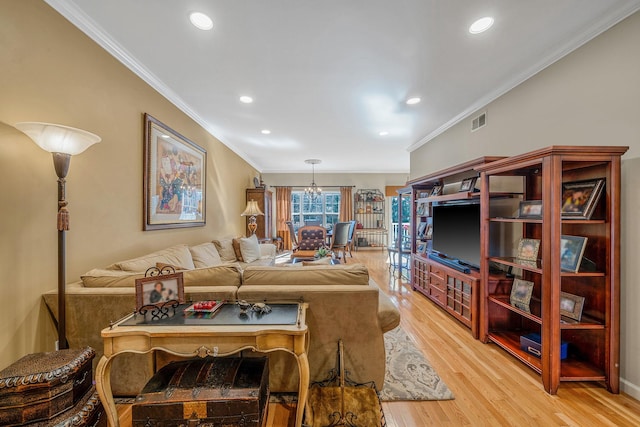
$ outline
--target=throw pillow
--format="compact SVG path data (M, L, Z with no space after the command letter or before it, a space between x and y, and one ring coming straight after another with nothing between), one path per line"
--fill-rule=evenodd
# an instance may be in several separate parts
M189 249L191 253L195 267L200 268L210 267L220 265L223 263L219 254L214 244L209 242L190 247Z
M239 238L234 238L232 241L232 247L233 247L236 258L239 262L243 262L244 261L242 255L242 253L240 249L240 243Z
M259 243L255 234L247 238L242 238L238 239L242 258L246 263L250 263L254 261L259 259L261 255Z
M237 260L237 258L233 246L233 242L232 238L224 238L226 239L213 240L212 242L215 246L219 254L222 261L227 262L233 262Z
M136 258L118 262L110 266L120 270L136 272L145 272L148 268L153 267L159 262L177 266L182 266L187 269L191 269L195 268L188 246L184 244L180 244L172 247Z

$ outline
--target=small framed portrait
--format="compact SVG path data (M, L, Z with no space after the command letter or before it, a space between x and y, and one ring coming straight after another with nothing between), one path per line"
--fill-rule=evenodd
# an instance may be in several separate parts
M510 304L515 306L519 308L529 307L532 294L534 286L534 282L522 280L517 278L513 282L510 297Z
M521 238L519 242L518 247L517 258L520 260L533 262L537 261L537 257L540 245L540 241L536 239Z
M427 223L425 222L420 222L418 226L418 238L423 238L425 234L427 226Z
M422 203L419 203L416 210L416 214L419 216L429 216L429 211L430 211L429 207L429 203L424 202L420 202Z
M577 273L579 270L587 242L587 237L563 235L561 237L561 269L567 271Z
M426 229L424 238L428 240L431 240L433 235L433 226L430 224L428 224Z
M560 292L560 315L579 322L581 319L585 298L581 296L579 296L564 292Z
M145 306L159 306L164 304L169 301L177 301L180 303L184 303L184 296L183 273L175 273L173 274L166 274L136 279L135 283L136 289L136 311Z
M425 242L419 242L416 249L417 253L421 254L425 254L427 249L427 243Z
M468 178L463 180L461 183L460 187L459 192L470 192L474 191L477 178L478 177L471 177L473 178Z
M532 200L530 201L521 201L519 205L518 218L538 219L542 219L542 200Z
M562 184L562 202L561 213L562 219L590 219L600 198L604 185L604 179L597 179L588 181L568 182Z
M429 195L429 197L433 197L438 196L442 194L443 186L438 184L437 184L433 186Z

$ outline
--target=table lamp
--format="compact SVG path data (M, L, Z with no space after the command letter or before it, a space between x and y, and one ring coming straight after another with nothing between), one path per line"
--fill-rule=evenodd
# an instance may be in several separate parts
M83 130L56 124L36 122L22 122L15 124L15 127L27 135L41 148L52 153L55 171L58 177L58 204L57 219L58 241L58 349L64 349L69 347L66 338L66 329L65 292L66 260L65 233L69 228L69 215L65 192L65 179L68 172L71 156L81 153L92 145L101 141L99 136Z
M260 209L256 201L252 199L246 203L247 204L246 208L240 216L249 216L249 222L247 226L250 232L250 235L254 235L256 231L257 227L256 219L256 215L265 215Z

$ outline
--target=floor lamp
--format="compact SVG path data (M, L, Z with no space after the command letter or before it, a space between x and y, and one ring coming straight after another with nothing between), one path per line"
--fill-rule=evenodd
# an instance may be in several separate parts
M71 156L81 153L94 144L100 142L101 138L87 131L61 125L36 122L21 122L14 126L27 135L41 148L52 153L55 171L58 177L58 208L57 219L58 241L58 349L65 349L69 347L66 338L66 311L65 304L66 260L65 233L69 228L69 215L65 192L65 179L68 172Z
M256 231L257 227L256 219L256 215L265 215L260 209L256 201L252 199L247 204L245 211L240 216L249 216L249 221L247 226L250 232L250 235L254 235Z

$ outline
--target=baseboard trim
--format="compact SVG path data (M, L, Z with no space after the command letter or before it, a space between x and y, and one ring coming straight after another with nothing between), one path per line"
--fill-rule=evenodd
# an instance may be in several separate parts
M621 387L621 391L627 394L637 400L640 400L640 386L639 386L628 381L622 378L620 380Z

